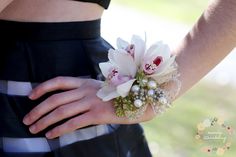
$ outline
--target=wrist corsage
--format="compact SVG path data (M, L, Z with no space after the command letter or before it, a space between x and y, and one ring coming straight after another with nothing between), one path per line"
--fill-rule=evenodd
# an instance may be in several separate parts
M138 36L134 35L131 40L131 44L119 38L117 40L117 45L118 49L110 49L108 53L109 62L104 62L99 64L102 73L106 79L101 89L97 92L97 96L104 101L108 101L114 99L114 105L117 117L127 117L130 119L138 119L145 111L150 104L156 114L162 113L171 106L171 102L178 93L181 85L178 76L177 64L175 61L175 55L171 55L170 48L165 44L158 42L146 49L146 42Z

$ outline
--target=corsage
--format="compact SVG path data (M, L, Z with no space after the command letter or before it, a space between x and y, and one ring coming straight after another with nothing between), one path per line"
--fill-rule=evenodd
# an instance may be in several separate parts
M171 52L169 46L160 41L152 45L146 50L146 42L140 37L134 34L130 43L129 43L120 38L117 39L117 49L110 49L108 52L108 57L109 61L107 62L100 63L99 66L103 75L106 79L103 84L101 89L97 92L97 96L104 101L109 101L114 99L114 104L116 115L120 117L126 117L130 119L137 119L143 114L149 105L150 105L156 114L163 113L167 108L171 107L171 103L180 90L181 84L177 77L179 76L177 63L175 61L175 55L171 55Z

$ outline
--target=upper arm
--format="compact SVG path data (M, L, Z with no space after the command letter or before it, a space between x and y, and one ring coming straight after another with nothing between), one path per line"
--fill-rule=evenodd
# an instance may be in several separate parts
M1 12L12 2L14 1L12 0L1 0L0 3L0 12Z

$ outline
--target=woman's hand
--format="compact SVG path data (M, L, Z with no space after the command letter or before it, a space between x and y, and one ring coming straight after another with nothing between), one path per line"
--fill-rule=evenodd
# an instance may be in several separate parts
M136 120L131 121L126 118L117 117L114 110L113 106L112 101L104 102L96 96L97 91L101 88L102 82L97 80L91 79L85 79L74 77L56 77L40 84L33 90L29 96L30 99L34 100L49 92L57 90L67 90L64 92L58 93L51 96L42 102L29 112L23 119L23 123L30 126L29 129L31 133L35 134L45 129L51 125L64 119L69 118L69 120L46 133L46 137L50 139L54 138L73 131L80 128L90 125L101 124L127 124L136 123L144 121L151 120L155 115L150 106L146 112L143 116Z

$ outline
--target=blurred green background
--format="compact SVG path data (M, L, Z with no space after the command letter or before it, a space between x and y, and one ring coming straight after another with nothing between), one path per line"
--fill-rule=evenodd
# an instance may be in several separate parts
M186 23L190 23L195 22L197 18L201 15L202 11L206 8L208 1L209 0L112 0L112 3L125 6L131 7L138 10L148 13L152 15L162 16L169 19L180 22Z
M216 156L216 154L206 154L201 152L199 143L195 140L195 136L197 129L197 124L203 121L204 119L214 117L223 117L228 125L230 125L236 128L235 120L236 118L236 90L230 84L226 85L220 85L210 82L202 81L196 85L183 96L173 103L174 107L167 112L157 117L152 121L143 123L148 141L154 157L195 157ZM194 23L196 21L207 6L208 2L207 0L112 0L112 5L116 5L130 7L139 11L150 14L152 16L156 16L173 21L189 25ZM224 155L226 157L235 157L236 151L236 140L235 135L231 137L233 142L234 141L230 150L226 151Z

